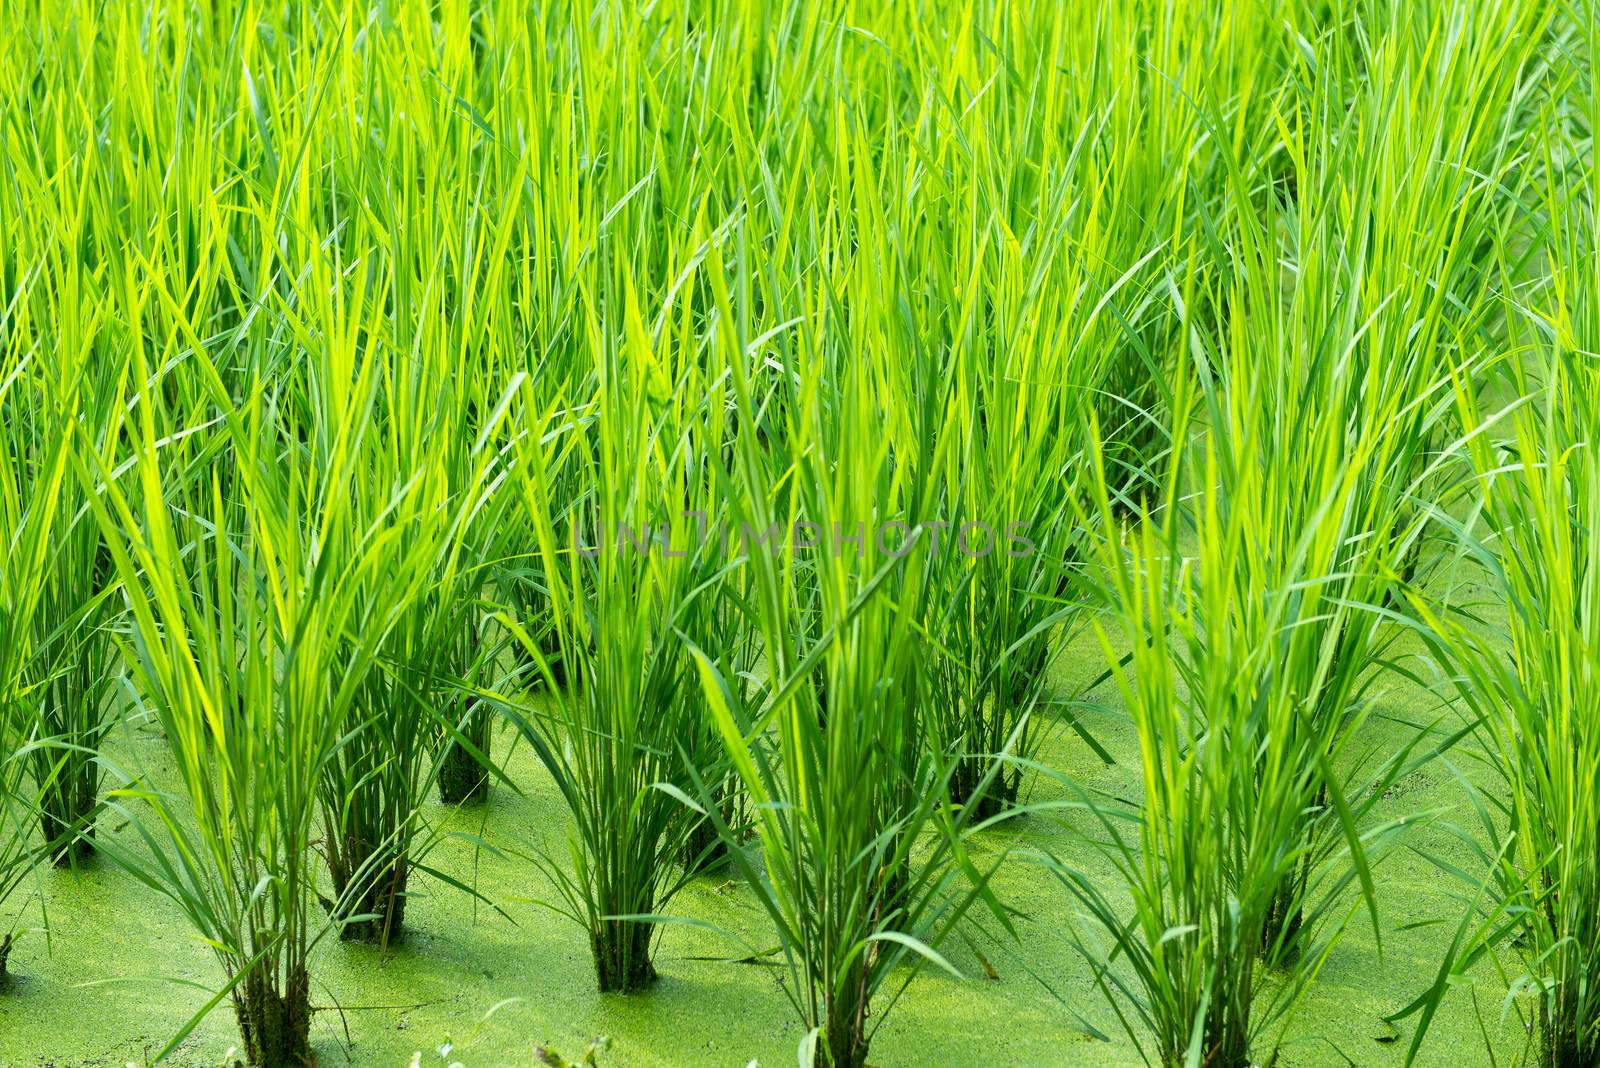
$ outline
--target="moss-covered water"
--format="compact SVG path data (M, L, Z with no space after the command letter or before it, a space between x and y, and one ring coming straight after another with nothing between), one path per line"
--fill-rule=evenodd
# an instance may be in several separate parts
M328 938L314 957L315 1042L321 1065L407 1066L418 1051L424 1066L459 1062L467 1068L533 1065L532 1046L546 1043L572 1056L600 1034L612 1039L604 1066L791 1066L801 1034L781 988L785 972L763 953L773 947L750 895L721 875L700 878L673 906L689 922L668 929L657 960L662 979L645 995L625 997L597 995L587 942L578 928L539 903L555 895L526 853L537 846L564 857L564 810L526 750L513 755L509 773L526 795L499 786L487 806L453 813L439 806L431 813L447 830L427 862L474 886L496 909L424 875L415 878L406 941L385 951ZM144 1063L207 1001L221 971L173 906L102 861L84 872L44 872L28 916L47 906L51 932L29 931L11 958L13 978L0 1003L0 1067L80 1068ZM965 980L925 970L910 986L874 1038L871 1061L877 1065L1125 1066L1141 1063L1066 936L1072 915L1067 895L1021 852L999 874L1000 895L1020 913L1020 945L975 928L946 948ZM1288 1068L1401 1065L1413 1022L1391 1027L1382 1020L1430 983L1461 911L1450 884L1419 854L1402 848L1378 870L1384 935L1381 957L1365 916L1357 915L1289 1029L1278 1064ZM1504 986L1487 973L1478 984L1477 1006L1464 990L1450 997L1418 1060L1423 1065L1489 1064L1484 1035L1492 1037L1503 1064L1523 1046L1516 1015L1501 1023ZM1466 824L1465 796L1445 764L1437 763L1405 780L1380 806L1383 817L1440 811ZM1131 798L1137 781L1128 766L1104 766L1066 731L1056 731L1046 758L1097 789ZM1041 845L1086 866L1098 860L1050 818L1030 815L985 838L980 851ZM239 1039L225 1003L198 1025L167 1063L185 1066L218 1066ZM153 730L129 728L115 742L115 757L162 780L167 750ZM1395 681L1381 695L1382 709L1393 720L1431 720L1440 713L1435 695ZM1408 842L1465 860L1463 848L1439 827L1422 826ZM1057 675L1064 692L1088 672L1088 652L1069 651ZM1130 741L1109 715L1093 727L1120 754ZM1050 798L1051 785L1039 783L1033 799Z

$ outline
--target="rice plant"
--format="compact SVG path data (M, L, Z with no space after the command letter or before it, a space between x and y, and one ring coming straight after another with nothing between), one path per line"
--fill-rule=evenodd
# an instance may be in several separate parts
M1591 356L1600 337L1600 194L1591 172L1572 166L1570 133L1550 137L1542 157L1541 217L1546 221L1551 278L1509 312L1507 346L1484 377L1461 370L1457 394L1463 425L1474 428L1459 447L1468 468L1464 499L1442 501L1436 517L1458 540L1461 555L1484 577L1496 600L1487 605L1419 602L1433 646L1460 669L1456 690L1481 743L1480 760L1495 788L1474 793L1478 833L1461 832L1482 867L1439 861L1442 871L1465 882L1461 896L1468 905L1434 983L1398 1015L1421 1014L1414 1052L1450 988L1472 964L1506 946L1523 960L1506 1003L1527 1001L1532 1061L1549 1068L1591 1064L1600 1056L1600 1002L1594 979L1600 964L1600 821L1596 818L1594 784L1600 772L1600 711L1595 702L1596 509L1600 507L1600 467L1593 448L1600 431L1600 382ZM1589 144L1600 101L1592 68L1570 89L1582 144ZM1547 130L1559 131L1567 111L1553 106L1545 116ZM1577 32L1594 44L1593 21Z
M113 469L80 453L77 465L122 581L130 623L121 651L137 681L138 708L161 725L177 768L176 796L133 781L113 792L134 818L148 849L117 845L113 858L175 902L217 955L226 979L220 994L231 998L250 1065L311 1063L309 952L328 922L318 919L314 854L317 802L343 748L362 728L354 709L375 666L394 616L426 582L426 546L405 549L385 526L364 527L352 505L363 420L341 419L352 430L320 464L308 464L296 441L277 424L271 398L259 390L239 406L214 393L222 424L208 440L192 435L176 445L168 417L142 354L136 350L132 371L138 397L127 487ZM376 362L354 363L356 330L329 357L343 371L339 390L352 415L369 409L377 382ZM232 477L225 497L220 471L187 478L184 452L220 446L225 439ZM185 353L212 383L219 379L207 353L198 348ZM381 511L416 509L423 503L403 488Z
M620 333L607 333L592 302L583 309L598 356L593 398L574 398L555 411L526 410L518 468L520 487L553 613L557 653L567 666L566 686L558 686L534 639L514 619L505 618L545 677L544 707L512 714L571 810L570 871L548 864L570 916L589 933L600 991L630 993L654 981L655 920L683 881L676 866L690 823L680 802L694 769L710 768L715 739L698 727L703 712L690 687L689 661L681 638L700 599L717 600L723 568L716 539L704 537L696 523L717 523L706 457L719 451L694 337L681 330L667 305L647 324L626 263L618 263L609 288L594 297L620 306ZM554 473L567 463L578 465L589 492L575 500L556 496Z
M1073 218L1107 211L1085 191L1088 150L1080 143L1054 144L1045 116L1013 100L1009 94L1052 93L1058 72L1052 52L1039 50L1029 81L994 91L984 107L1027 115L1038 124L1018 124L1015 144L996 144L963 165L991 178L973 181L978 188L1009 189L1015 203L970 200L951 204L948 229L967 235L967 243L935 277L943 286L923 314L954 342L947 359L912 363L914 392L903 399L909 409L923 406L940 435L951 434L942 451L939 511L929 522L929 695L922 703L932 742L956 757L952 796L986 819L1016 804L1021 786L1022 761L992 775L992 756L1010 746L1018 759L1034 755L1039 724L1048 720L1040 699L1057 628L1064 629L1077 600L1067 587L1073 559L1071 498L1081 475L1082 417L1101 390L1107 341L1119 330L1109 300L1130 278L1096 278L1108 258L1098 227L1078 245L1066 241ZM1064 171L1058 187L1028 190L1022 172ZM975 109L963 120L980 126L989 113ZM906 442L905 455L916 456L916 442Z
M927 682L917 627L931 537L931 499L920 480L937 467L903 461L877 428L893 418L864 361L850 359L821 326L833 312L828 305L798 308L793 353L755 378L750 368L749 286L742 256L733 272L714 243L707 272L717 314L712 338L718 366L725 368L738 421L731 451L729 522L739 531L747 620L763 651L764 678L734 677L698 647L694 655L723 744L749 798L759 857L734 849L732 857L772 920L790 973L785 992L808 1032L800 1058L818 1065L861 1066L881 1019L918 966L928 961L953 971L936 947L986 889L987 874L973 868L961 845L976 811L948 801L954 763L921 739L919 725ZM788 419L780 447L755 435L756 418L779 393ZM702 782L699 804L730 843L733 835ZM840 148L851 142L842 112L830 136ZM938 460L926 441L909 458ZM870 257L849 269L869 269Z
M23 348L8 319L0 319L0 368L0 412L6 413L4 446L0 451L0 534L6 546L6 566L0 570L0 729L4 758L0 762L0 903L6 902L25 881L41 854L36 826L41 811L39 782L48 788L53 780L33 775L37 765L58 763L53 739L40 737L31 707L37 697L29 693L28 669L55 526L71 475L72 433L62 422L48 423L36 436L23 429L26 425L12 395L34 355ZM0 935L0 979L5 976L16 932L13 928ZM45 847L65 845L62 837L43 839Z
M1452 429L1447 385L1450 362L1493 317L1493 285L1483 251L1504 245L1518 212L1503 190L1514 178L1527 133L1526 102L1532 95L1526 46L1539 38L1539 14L1511 5L1457 24L1458 32L1485 47L1453 49L1432 37L1425 42L1393 14L1368 21L1384 30L1348 54L1333 31L1321 70L1306 69L1282 102L1289 187L1262 199L1236 178L1233 209L1243 231L1221 273L1244 281L1223 299L1231 319L1201 373L1208 422L1245 441L1266 463L1221 469L1227 506L1253 509L1258 563L1238 579L1242 595L1294 580L1323 581L1332 600L1318 607L1309 595L1297 612L1320 638L1315 651L1285 648L1280 670L1296 671L1304 703L1291 728L1330 756L1361 731L1368 690L1388 666L1399 630L1385 614L1406 582L1424 583L1433 559L1422 551L1429 526L1417 504L1439 480L1439 454ZM1313 852L1283 891L1268 923L1266 950L1273 960L1297 953L1301 917L1288 901L1312 880ZM1308 841L1336 840L1340 833L1322 784L1308 807ZM1467 97L1493 100L1482 125L1453 124L1446 102ZM1424 75L1452 85L1414 101L1393 96L1393 86ZM1423 160L1397 146L1427 139L1436 148ZM1345 81L1350 68L1382 71L1376 82ZM1339 116L1362 115L1367 125L1358 129Z
M116 676L111 641L114 591L109 557L77 479L68 479L52 493L44 484L26 487L34 505L59 510L51 527L51 550L38 576L23 690L15 710L31 720L24 733L33 743L26 755L38 803L39 832L59 867L74 864L93 854L93 821L99 807L100 767L96 754L115 718L109 714L111 688ZM114 358L82 355L54 364L35 358L19 369L6 410L14 432L13 446L40 472L49 472L49 453L87 427L94 437L86 446L103 456L116 447L121 425L113 410L120 398L121 372Z
M1600 1036L1593 981L1600 931L1593 818L1588 814L1597 767L1591 706L1582 692L1592 644L1587 627L1589 521L1583 518L1594 495L1595 477L1586 443L1593 430L1595 385L1589 370L1558 349L1551 352L1550 378L1509 428L1505 456L1487 442L1472 450L1475 467L1484 483L1486 538L1472 549L1507 596L1503 640L1490 640L1459 626L1437 623L1466 678L1463 697L1484 737L1490 768L1505 780L1505 793L1485 799L1480 826L1486 837L1487 895L1475 901L1482 912L1429 996L1444 996L1443 976L1481 957L1486 948L1505 941L1514 944L1527 962L1523 985L1532 1003L1540 1063L1551 1067L1592 1063Z
M439 362L398 359L380 364L385 383L355 474L352 510L358 528L404 544L407 551L383 558L396 571L378 570L368 577L374 607L393 606L375 668L361 685L349 736L334 758L337 773L326 780L322 800L328 834L324 846L333 886L330 898L343 937L385 943L401 934L410 873L421 861L421 808L444 773L444 761L463 744L482 784L486 744L481 709L463 710L459 696L470 688L463 678L480 655L470 638L485 609L480 600L491 569L482 556L498 515L493 424L469 437L459 396L453 405L438 396L436 384L449 373ZM342 445L338 440L314 439L308 449L316 462ZM314 397L338 396L327 381L307 390ZM420 593L396 603L393 591L418 588ZM334 418L309 419L311 427L336 425ZM461 733L476 730L477 744Z
M1398 634L1389 609L1424 527L1416 506L1439 463L1430 455L1447 415L1450 344L1486 320L1484 279L1466 267L1471 238L1499 236L1506 213L1489 183L1391 153L1383 140L1418 117L1380 105L1358 110L1329 102L1346 90L1340 80L1318 84L1308 77L1274 104L1293 118L1306 105L1379 118L1371 146L1332 119L1282 124L1295 195L1262 198L1242 168L1231 166L1211 268L1185 279L1180 306L1226 309L1214 335L1202 321L1191 328L1196 380L1193 429L1176 407L1171 460L1158 470L1165 507L1122 524L1115 506L1118 481L1100 472L1094 482L1101 532L1098 567L1113 628L1096 625L1139 741L1144 796L1126 811L1072 788L1095 822L1094 841L1134 894L1131 913L1120 912L1109 889L1076 864L1052 864L1099 933L1074 936L1107 991L1130 995L1160 1063L1243 1064L1261 1056L1346 924L1341 895L1356 886L1375 931L1380 931L1373 863L1398 828L1371 817L1385 789L1455 740L1414 734L1385 757L1364 752L1369 693ZM1457 244L1443 246L1427 230L1391 230L1387 182L1436 196L1434 211L1455 216ZM1370 245L1406 267L1382 271L1347 244L1353 217L1373 235ZM1452 149L1510 159L1520 124ZM1484 90L1514 98L1522 89L1515 57L1483 74ZM1376 62L1406 39L1398 25L1373 49ZM1307 127L1340 134L1313 145L1291 133ZM1133 644L1124 662L1109 636L1114 629Z
M1211 431L1180 452L1169 468L1166 497L1176 501L1179 485L1193 485L1184 502L1125 530L1103 481L1096 492L1105 535L1097 568L1113 625L1132 645L1123 659L1105 623L1094 624L1136 734L1143 796L1126 808L1068 783L1069 795L1090 819L1088 839L1117 872L1110 882L1078 863L1050 855L1045 861L1084 911L1084 925L1072 935L1109 1000L1131 1002L1132 1014L1119 1017L1148 1063L1247 1065L1268 1053L1287 1014L1318 970L1349 917L1345 894L1355 888L1377 931L1377 902L1372 866L1398 827L1369 819L1376 797L1430 754L1412 755L1419 738L1373 767L1365 767L1352 725L1363 717L1359 704L1343 708L1318 731L1307 730L1310 703L1328 691L1348 693L1356 669L1333 658L1339 629L1322 626L1325 612L1372 610L1339 606L1349 578L1307 564L1325 557L1337 528L1322 523L1287 548L1289 574L1235 581L1269 562L1254 548L1267 533L1249 490L1254 453L1233 453L1226 436ZM1348 467L1324 461L1337 474L1318 508L1323 514L1352 481ZM1317 833L1321 819L1335 828L1330 841Z
M73 865L91 855L100 784L98 750L114 719L110 692L118 672L109 633L116 606L109 556L76 478L50 484L54 450L84 448L109 458L119 446L128 331L114 315L112 293L124 280L126 267L111 260L122 237L116 226L117 188L89 142L92 119L66 68L46 66L26 89L12 94L27 113L54 100L71 103L51 109L49 122L10 121L0 136L6 147L4 192L0 196L0 239L8 249L0 339L13 351L4 405L8 446L20 463L22 507L56 508L44 570L30 577L40 588L27 616L34 631L25 650L25 683L12 710L29 718L23 736L41 743L15 750L32 775L39 830L57 866Z

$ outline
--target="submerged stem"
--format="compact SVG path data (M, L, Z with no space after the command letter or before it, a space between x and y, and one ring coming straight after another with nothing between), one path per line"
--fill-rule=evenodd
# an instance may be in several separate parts
M310 1026L311 1012L308 975L302 965L292 965L280 990L270 965L258 962L235 987L233 1001L250 1068L306 1068L316 1063L310 1044Z

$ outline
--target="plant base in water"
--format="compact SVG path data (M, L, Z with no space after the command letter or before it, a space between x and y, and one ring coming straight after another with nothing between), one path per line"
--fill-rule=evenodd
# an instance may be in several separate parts
M1290 968L1300 959L1302 948L1301 930L1303 923L1303 913L1299 906L1292 903L1292 896L1287 893L1281 893L1275 897L1263 928L1262 947L1262 958L1268 965L1278 968Z
M868 1049L867 1043L863 1041L859 1046L843 1048L831 1054L825 1046L819 1044L813 1063L813 1068L865 1068Z
M335 887L339 893L338 902L327 904L336 921L348 917L365 917L344 922L340 927L340 940L385 945L397 941L402 935L409 870L406 857L402 855L370 881L363 892L358 895L349 892L349 875L337 872L333 875ZM359 872L360 864L352 865Z
M1304 928L1304 914L1302 904L1306 898L1313 874L1309 859L1303 856L1296 864L1292 874L1276 889L1263 923L1261 953L1263 961L1273 968L1290 969L1298 962L1303 952L1308 933ZM1321 789L1316 796L1316 807L1323 810L1327 803L1326 789Z
M13 936L9 933L0 938L0 986L4 985L9 979L8 965L9 957L13 944Z
M726 867L730 861L729 850L710 819L702 819L689 833L684 842L681 854L681 864L686 871L695 874L706 874Z
M1211 1053L1203 1057L1202 1064L1215 1065L1219 1068L1253 1068L1255 1063L1246 1051L1249 1043L1234 1040L1218 1041ZM1183 1063L1181 1058L1171 1063Z
M658 977L650 957L653 928L649 923L625 921L601 921L599 929L593 933L592 942L599 992L604 993L632 993L651 985Z
M75 867L89 860L95 853L93 820L98 804L98 767L90 761L82 760L63 767L41 799L40 830L45 841L54 844L51 856L52 863L59 868Z
M488 798L490 776L476 757L453 740L448 742L438 775L439 796L442 803L451 805L480 803ZM488 738L486 731L484 739L474 739L474 744L487 755Z
M865 1068L869 1045L865 1024L867 1013L867 1005L864 999L852 1006L836 1003L828 1007L822 1038L817 1047L813 1064L815 1068Z
M541 645L540 654L544 659L551 676L550 680L558 690L565 689L569 681L566 663L558 648ZM544 688L545 679L534 658L530 656L524 660L522 669L525 674L525 684L530 687Z
M554 685L558 688L565 688L568 684L569 680L566 662L557 650L545 651L545 654Z
M66 824L46 813L41 820L43 831L47 841L65 843L53 851L51 858L52 864L59 869L76 868L88 862L96 853L91 826L74 835L70 830L71 824Z
M971 823L977 824L1001 815L1014 807L1020 791L1020 774L1002 769L980 794L979 790L984 776L989 770L990 759L979 757L965 757L960 760L950 780L950 794L952 802L974 808Z
M1600 1042L1592 1038L1587 1044L1580 1038L1579 1029L1570 1018L1550 1019L1548 1013L1542 1022L1539 1068L1596 1068L1600 1063Z
M235 989L233 998L248 1065L252 1068L310 1068L316 1063L309 1039L311 1013L308 976L302 967L293 969L282 991L277 989L272 975L258 967L247 974Z
M704 874L714 872L727 867L732 860L731 848L718 831L718 821L704 815L689 831L680 851L680 864L689 874ZM724 778L713 794L722 826L731 829L741 828L745 825L744 795L736 779L730 776Z

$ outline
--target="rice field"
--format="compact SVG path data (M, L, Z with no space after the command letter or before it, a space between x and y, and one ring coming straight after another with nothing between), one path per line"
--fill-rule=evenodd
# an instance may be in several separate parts
M12 0L0 23L0 1068L325 1068L1081 1066L1088 1068L1598 1068L1600 1040L1600 77L1597 0L1228 0L528 3L505 0Z

